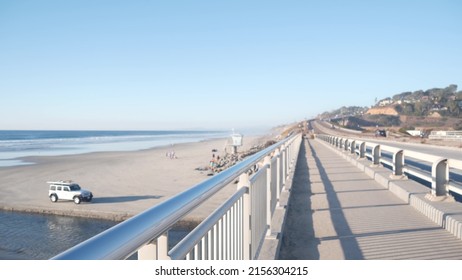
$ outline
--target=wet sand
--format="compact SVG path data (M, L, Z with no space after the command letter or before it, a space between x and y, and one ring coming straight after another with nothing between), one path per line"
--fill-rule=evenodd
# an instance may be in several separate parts
M0 168L0 209L7 210L98 218L120 221L137 214L209 178L206 171L197 171L196 168L207 166L212 156L212 149L218 149L217 155L223 155L227 139L220 139L193 143L179 144L172 146L154 148L148 150L125 152L106 152L60 156L27 158L36 164ZM89 203L83 202L77 205L70 201L59 201L53 204L48 197L48 182L58 180L72 180L80 184L82 188L92 191L94 196L93 201ZM219 192L205 204L195 210L185 218L185 222L196 222L203 219L217 206L236 190L236 185L232 184ZM264 142L264 137L246 137L240 150L246 150L256 144ZM165 155L171 150L175 151L176 159L171 159Z

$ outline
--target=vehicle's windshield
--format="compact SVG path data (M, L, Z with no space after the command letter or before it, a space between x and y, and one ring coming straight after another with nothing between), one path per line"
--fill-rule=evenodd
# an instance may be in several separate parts
M72 184L74 185L70 185L70 190L72 191L76 191L80 190L80 186L76 184Z

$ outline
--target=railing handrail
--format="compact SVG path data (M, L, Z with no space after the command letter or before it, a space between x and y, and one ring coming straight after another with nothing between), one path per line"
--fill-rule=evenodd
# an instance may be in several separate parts
M409 157L420 160L428 162L432 162L442 158L442 157L415 151L408 149L399 148L382 144L375 142L361 139L347 138L339 136L325 135L317 135L320 136L325 136L342 139L346 139L350 142L354 141L358 144L364 143L368 147L380 146L382 150L393 153L398 152L396 151L404 150L405 154ZM451 158L446 158L449 160L461 168L462 168L462 160L458 160Z
M432 184L432 193L438 195L447 195L448 189L455 193L462 195L462 189L458 186L459 184L451 181L449 177L449 168L462 170L462 161L455 159L432 155L407 149L398 148L362 139L353 139L349 138L347 143L355 142L355 146L359 144L363 144L368 147L380 147L377 156L374 152L368 153L367 156L371 157L375 164L382 162L390 164L396 174L394 175L402 175L403 171L413 175ZM404 157L430 163L432 171L428 172L404 164ZM334 143L345 141L346 137L321 134L317 136L333 145L337 145ZM382 156L383 151L394 154L393 160L384 159ZM356 147L348 147L355 152L356 152ZM401 156L397 156L400 152Z
M429 136L428 135L429 139L434 139L439 140L443 139L456 140L461 140L462 138L462 131L432 131L430 135Z
M253 155L231 167L196 185L149 209L77 245L54 257L51 259L92 260L100 260L125 259L129 257L144 245L157 238L167 231L177 222L217 192L232 182L241 174L246 172L268 155L297 136L297 134L295 134Z

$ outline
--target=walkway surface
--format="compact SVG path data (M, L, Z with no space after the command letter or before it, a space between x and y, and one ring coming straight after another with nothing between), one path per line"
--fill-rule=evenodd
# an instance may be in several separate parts
M400 199L318 140L305 140L302 144L295 171L279 259L353 259L357 260L366 259L462 259L462 241L443 229Z

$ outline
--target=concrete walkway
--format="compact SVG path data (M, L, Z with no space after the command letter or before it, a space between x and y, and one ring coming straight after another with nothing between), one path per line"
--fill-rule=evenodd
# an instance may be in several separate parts
M462 240L458 239L409 205L405 203L357 168L324 145L316 140L305 140L301 147L293 182L279 258L291 260L298 259L409 259L462 259Z

